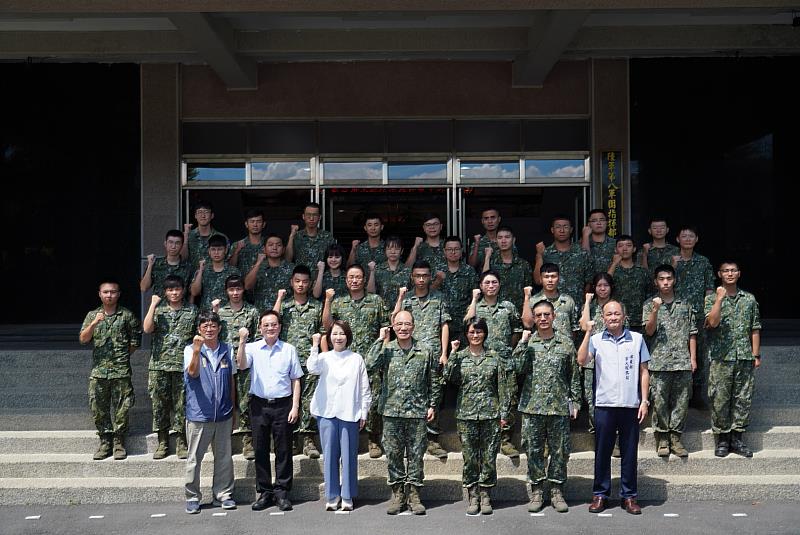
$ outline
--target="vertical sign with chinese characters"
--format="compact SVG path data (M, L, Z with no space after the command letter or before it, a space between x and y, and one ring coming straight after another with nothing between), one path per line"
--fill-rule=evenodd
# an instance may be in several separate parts
M608 228L607 232L610 237L616 237L621 233L622 225L622 194L623 190L622 185L622 160L621 151L603 151L601 154L601 165L603 208L606 211L608 220Z

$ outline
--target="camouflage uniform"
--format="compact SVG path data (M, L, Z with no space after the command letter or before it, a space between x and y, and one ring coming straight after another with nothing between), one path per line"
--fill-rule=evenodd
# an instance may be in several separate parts
M118 305L116 313L107 317L95 327L92 337L93 350L92 363L88 388L89 406L100 437L107 436L113 433L121 438L128 432L128 412L135 402L135 398L131 378L130 350L141 345L142 330L139 321L130 310ZM90 325L98 313L103 312L102 305L88 313L81 327L81 332Z
M312 280L316 279L317 271L317 263L326 260L325 254L329 246L336 244L336 241L331 232L321 229L317 229L317 235L312 237L307 232L304 227L295 234L293 242L294 255L293 262L297 265L305 265L311 270Z
M527 344L520 343L514 351L512 361L514 370L525 377L522 388L518 410L523 413L522 434L527 450L529 483L538 484L546 479L555 484L563 484L567 478L567 467L570 451L569 400L578 400L580 395L580 386L575 347L571 338L558 333L552 338L545 340L540 338L538 332L533 332ZM549 452L549 463L545 473L545 446Z
M642 325L642 307L646 299L653 294L655 290L653 280L647 270L638 264L628 268L618 265L613 273L614 287L614 298L621 302L624 306L632 330L640 330Z
M573 333L580 330L577 311L577 307L574 300L568 295L564 294L560 294L552 299L547 297L543 291L541 291L530 298L529 302L531 309L538 302L544 300L549 302L554 306L555 318L553 322L553 328L559 333L571 339L573 338Z
M734 297L725 296L722 303L720 324L716 328L708 330L708 353L711 360L708 393L711 404L712 430L716 435L731 432L744 432L749 424L754 384L754 358L752 354L751 333L761 329L759 304L751 293L739 289ZM705 316L709 314L716 298L715 293L705 297Z
M240 251L239 250L237 267L243 276L247 275L255 264L259 254L264 253L266 240L262 237L259 244L252 244L249 239L249 237L245 237L242 241L244 241L244 245Z
M416 340L425 347L429 349L434 356L438 360L442 352L442 346L441 337L443 326L451 320L448 311L449 307L442 293L436 290L429 290L428 294L422 298L411 293L407 294L401 305L401 309L410 312L413 316L415 327L414 332ZM437 405L435 419L427 424L428 433L438 436L441 432L439 421L440 407Z
M376 266L386 261L385 246L384 240L380 240L377 248L371 248L368 241L360 242L356 249L355 263L360 265L367 271L369 262L374 261Z
M689 336L697 334L695 314L689 304L677 298L672 303L662 303L657 313L657 325L654 335L645 337L651 357L648 367L650 372L650 395L653 406L653 427L656 432L665 433L671 432L683 433L691 391L691 361L689 349ZM652 300L647 300L643 306L642 317L645 323L650 316L654 306Z
M616 239L606 236L602 242L596 242L590 237L589 241L590 245L589 255L593 273L603 272L607 272L616 251Z
M170 430L171 415L174 415L173 432L183 433L185 424L185 407L183 364L183 349L192 342L193 337L197 331L196 326L198 310L193 304L184 303L180 309L174 310L163 300L155 309L153 317L154 325L152 340L151 357L148 368L148 391L151 398L153 415L152 428L154 432Z
M331 275L330 271L326 270L323 274L322 283L321 298L323 298L327 289L332 288L335 290L335 297L342 297L348 294L348 290L344 270L341 271L339 276L335 277Z
M220 299L222 305L228 302L228 298L225 286L225 282L227 278L234 275L241 276L239 269L226 263L225 263L222 271L216 272L211 264L206 264L202 274L202 291L198 307L202 310L211 310L213 300Z
M590 359L585 366L581 367L581 375L583 399L587 405L588 409L589 423L588 432L594 434L594 359ZM602 331L605 327L601 307L597 304L597 300L594 298L590 304L590 317L594 324L591 334L593 335Z
M193 271L188 260L181 259L178 265L170 265L167 261L165 257L157 257L154 262L151 271L152 290L153 294L163 298L165 296L163 283L166 277L170 275L174 275L180 277L184 283L184 288L187 288L191 282L191 276Z
M529 263L515 254L510 264L505 264L502 260L499 255L493 255L490 261L490 268L498 273L500 285L498 297L498 301L509 301L513 303L517 311L521 311L524 300L523 287L533 286L532 271Z
M444 269L445 277L441 289L446 298L449 308L448 312L451 318L450 326L450 340L458 340L465 344L463 319L471 300L472 290L478 287L478 278L476 272L468 265L462 262L457 271L451 272L448 268Z
M505 419L509 412L509 402L506 386L506 370L505 361L493 349L488 349L480 356L473 356L468 347L450 356L443 373L446 381L459 386L456 404L457 431L461 442L464 463L462 477L462 483L465 488L477 484L483 487L494 487L497 481L496 460L500 445L500 419Z
M693 375L693 385L697 387L704 383L704 374L708 365L706 361L705 336L703 307L706 294L714 291L714 277L712 267L708 259L701 255L694 253L691 260L687 261L679 260L675 269L676 273L676 278L674 290L676 297L690 303L696 316L698 323L697 349L698 361L697 371Z
M216 235L222 236L229 244L229 238L224 234L218 231L212 227L209 236L201 236L196 228L190 230L187 241L188 255L188 259L193 269L197 269L200 260L204 259L210 264L210 259L208 255L208 240L211 236ZM231 253L230 248L228 248L228 256Z
M499 256L500 252L499 247L496 242L491 240L485 233L480 238L477 247L478 270L482 271L485 260L485 256L484 252L485 248L490 247L493 249L493 257ZM470 249L470 257L474 250L475 246L473 241L472 249ZM515 244L513 250L514 254L517 254L517 249Z
M301 411L299 423L295 428L295 433L309 435L316 432L316 423L310 412L310 403L316 389L319 375L310 375L305 364L311 350L311 336L321 331L322 303L310 297L305 304L298 304L293 298L282 302L281 311L281 320L282 326L280 338L295 346L304 374L301 380Z
M411 268L406 266L401 262L396 270L393 271L389 270L388 262L384 262L376 266L375 277L376 294L380 295L388 307L394 307L398 297L400 287L412 287L411 274Z
M402 349L396 339L385 345L379 339L368 352L367 369L370 375L383 375L384 380L378 393L377 409L384 419L382 442L388 460L388 482L390 486L407 483L418 487L422 486L424 477L423 458L427 445L425 423L428 409L440 405L442 394L442 383L438 365L438 358L414 339L412 347L406 350Z
M444 239L440 239L440 245L437 247L433 247L424 241L418 246L416 258L417 261L426 261L430 264L432 275L435 277L437 271L447 272L447 261L444 252Z
M651 278L653 278L655 270L658 266L665 264L668 265L672 265L672 257L680 254L680 250L677 246L670 244L665 244L665 246L659 248L651 247L647 254L648 268ZM641 263L641 256L644 254L644 250L639 252L638 263Z
M345 321L350 325L353 335L350 350L363 356L368 354L369 350L377 338L381 327L388 326L390 322L388 313L380 296L368 293L360 300L353 300L349 293L342 297L335 297L330 306L331 318ZM366 426L367 432L374 438L380 434L381 424L380 414L376 403L371 404ZM369 372L370 387L374 397L381 388L381 378L380 369Z
M239 343L238 330L243 327L248 329L249 333L246 342L250 343L259 338L259 312L256 307L248 303L244 303L242 308L238 311L234 311L229 302L218 310L221 322L220 340L226 343L230 346L234 364L236 364L235 357L238 351ZM235 432L251 433L249 412L250 368L238 370L235 376L237 384L237 395L239 414L238 428Z
M277 297L277 293L279 289L286 289L286 299L290 299L293 294L290 282L295 264L281 260L280 266L270 267L267 260L264 260L258 270L256 284L254 290L254 304L260 311L271 310Z
M543 263L553 263L559 266L559 278L558 289L561 294L569 295L577 305L583 304L585 285L591 282L593 276L592 263L588 253L577 244L573 243L568 251L561 252L556 249L555 244L547 246L543 255Z

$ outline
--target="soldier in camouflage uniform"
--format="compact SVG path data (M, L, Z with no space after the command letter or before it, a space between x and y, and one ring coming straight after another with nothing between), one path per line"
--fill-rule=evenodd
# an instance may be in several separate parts
M211 226L211 223L214 218L213 208L210 202L202 201L195 205L194 217L197 222L197 228L192 229L192 224L188 223L184 225L183 244L181 251L181 256L188 260L193 270L196 270L199 266L200 260L208 260L208 256L207 251L209 246L208 241L211 236L219 235L228 243L228 237Z
M209 238L208 254L211 262L209 267L205 259L201 259L196 273L191 284L191 293L200 310L211 310L213 301L218 299L227 303L227 295L225 291L225 282L231 275L240 275L240 271L226 262L227 243L223 237L215 235Z
M304 207L302 218L304 225L303 230L296 225L292 225L286 248L286 260L297 265L305 265L311 272L311 281L315 280L317 276L318 264L325 260L327 251L330 246L336 244L336 240L330 232L319 228L321 213L321 208L319 204L314 202L309 202Z
M164 281L167 276L172 275L178 276L187 286L193 271L188 260L184 260L180 254L183 243L183 234L178 230L173 229L166 233L164 245L165 257L157 257L153 254L147 255L147 266L140 282L140 289L142 293L152 288L154 294L164 298Z
M133 350L141 345L141 327L138 320L130 310L118 305L120 293L118 283L104 280L99 287L100 307L88 313L82 325L79 337L80 344L93 343L92 364L88 389L89 403L100 440L100 446L93 456L97 461L112 455L112 439L114 459L124 459L127 455L124 445L125 436L128 430L128 413L135 401L131 377L130 356Z
M706 296L714 292L714 282L713 269L708 259L694 251L696 245L699 240L699 236L694 228L689 226L680 227L677 240L680 246L680 254L672 258L671 263L676 273L675 292L676 296L691 304L698 322L697 353L700 357L698 361L698 368L693 374L693 386L690 407L706 410L707 406L703 398L703 387L708 367L705 356L707 352L705 348L704 311L704 301Z
M588 252L592 266L592 273L602 272L606 272L611 264L616 248L616 240L607 235L607 217L605 211L601 209L594 209L589 212L588 217L588 224L583 227L581 243L582 249Z
M546 300L552 304L556 313L553 323L553 328L559 333L570 338L574 339L574 333L580 329L578 321L577 308L574 300L568 295L559 293L558 287L560 275L558 265L550 263L542 264L540 271L544 289L531 297L532 287L528 286L523 289L524 299L521 318L524 327L529 330L535 327L533 312L533 305L542 300Z
M194 305L184 301L184 282L178 276L168 276L164 282L166 299L164 303L158 295L153 295L150 306L143 321L143 331L152 335L151 357L148 368L148 391L151 398L153 415L152 430L158 434L158 446L153 455L153 459L162 459L168 456L170 427L176 435L176 457L183 459L187 458L187 447L185 431L185 404L183 366L183 349L190 344L195 333L198 310Z
M631 235L620 235L617 241L616 252L608 271L614 278L615 286L615 299L619 300L625 307L631 330L641 333L642 323L642 307L646 299L654 293L653 282L646 268L634 263L636 248Z
M246 212L245 219L245 227L248 233L246 237L236 242L232 247L232 252L229 263L233 266L238 268L241 274L247 275L257 260L259 254L265 251L265 239L263 232L266 226L266 222L262 211L257 209L251 209ZM248 294L247 299L252 300L252 295Z
M536 284L542 285L540 273L541 266L545 263L553 263L558 265L560 274L559 287L559 292L570 296L579 306L583 297L585 286L590 282L593 275L592 262L588 253L577 244L571 243L572 225L571 220L566 216L560 215L553 218L550 230L554 238L554 242L546 248L543 242L536 243L536 256L533 275Z
M491 269L498 274L500 281L500 293L498 297L500 301L509 301L513 303L517 311L522 310L523 298L523 287L532 286L531 266L527 261L519 257L514 251L514 237L512 229L506 226L501 226L497 232L497 242L500 254L496 255L488 247L485 251L484 272Z
M449 307L442 293L431 288L431 266L427 261L419 260L412 266L412 279L414 283L414 291L410 296L405 287L400 288L396 304L392 316L403 310L410 312L414 318L416 340L430 350L434 356L439 356L439 363L443 366L447 359L447 352L449 341L449 323L451 319L448 311ZM440 407L436 406L437 417L428 423L428 453L439 458L447 458L447 451L439 444L438 437L442 432L438 419Z
M301 451L311 459L318 459L320 455L313 438L316 433L316 422L310 411L310 405L319 379L319 375L309 375L306 362L311 350L312 335L320 332L322 319L322 304L309 296L311 288L311 273L306 265L298 265L293 270L291 282L293 293L291 298L285 300L286 290L279 290L273 310L281 315L281 339L295 346L304 375L301 379L301 405L300 418L294 431L297 437L296 451Z
M552 304L545 299L534 304L533 309L537 332L524 331L519 345L515 348L512 359L514 372L524 377L518 409L523 415L523 437L527 448L528 468L528 477L532 490L532 497L528 508L529 512L539 512L544 504L542 483L546 478L551 484L551 504L559 512L568 512L568 507L563 495L563 487L567 478L567 467L570 451L570 418L576 418L580 396L580 385L575 346L571 337L563 335L554 330L552 323L556 314ZM545 472L545 447L549 453L549 461Z
M389 236L385 242L385 251L387 260L369 271L369 280L367 284L367 292L379 294L385 303L392 305L396 303L400 287L408 287L411 283L411 268L400 261L403 250L401 238L394 236Z
M499 254L499 248L497 244L497 232L502 220L498 210L494 208L486 208L481 213L481 222L486 234L480 235L476 235L472 238L474 240L469 253L468 264L480 272L484 271L485 251L491 247L495 256ZM516 245L513 248L515 255L517 252Z
M442 384L438 359L429 349L412 338L414 323L411 313L402 310L393 318L393 328L397 340L390 341L389 328L381 328L379 340L369 350L367 361L367 369L370 374L381 374L384 378L380 389L376 391L378 410L383 417L383 440L388 462L388 483L392 490L392 499L386 513L397 514L408 506L413 514L425 514L425 508L419 498L419 488L423 486L424 472L423 458L426 448L426 421L431 422L435 417L435 407L440 405L442 394Z
M220 302L215 300L213 311L219 315L221 324L219 339L230 346L234 354L238 352L239 340L239 332L240 328L246 328L248 332L246 343L254 342L259 335L259 312L256 307L244 301L244 282L242 276L231 276L226 280L225 284L228 301L225 305L220 307ZM255 458L249 412L250 390L250 367L236 372L236 391L239 414L238 427L233 433L242 433L242 454L245 459L251 460Z
M646 340L651 357L650 368L650 396L652 400L653 422L657 453L660 457L668 457L671 452L680 457L688 457L688 452L680 441L688 411L692 370L697 368L696 347L697 328L694 313L690 305L674 296L674 268L666 264L655 268L655 283L658 289L658 296L644 303L642 315Z
M644 267L654 276L654 271L658 266L666 264L671 266L673 257L679 255L680 251L677 246L667 243L666 239L669 229L665 220L661 218L652 218L649 224L648 233L652 238L652 242L643 244L642 250L639 254L639 263Z
M440 273L444 274L447 266L444 249L444 242L441 236L442 224L438 216L431 214L424 216L424 221L422 226L425 234L425 238L417 237L406 261L406 266L411 267L418 261L427 261L431 267L431 271L435 282L434 287L438 288L442 281Z
M334 298L334 292L331 288L326 291L323 312L323 335L329 329L335 319L339 319L348 323L351 327L353 338L351 350L363 356L367 354L382 327L389 325L388 312L380 296L365 292L365 270L359 265L349 266L346 273L348 288L348 295ZM381 429L381 420L377 405L373 403L370 409L366 428L369 438L369 454L371 458L379 458L383 453L380 445ZM369 371L370 387L373 393L379 392L381 387L381 377L379 368Z
M452 352L442 374L449 383L459 386L456 407L457 431L461 442L464 464L461 483L468 489L469 499L467 514L492 514L492 508L488 491L497 484L496 461L500 440L500 429L509 412L509 400L507 390L506 366L507 360L500 357L493 349L485 347L484 342L489 331L486 321L479 317L470 319L467 324L468 346L459 352L459 340L451 341Z
M519 339L522 329L520 317L515 306L509 301L503 301L499 299L499 295L501 287L498 274L490 270L483 273L480 278L480 288L472 291L472 299L464 319L465 323L475 317L485 319L488 327L488 334L485 345L496 353L506 364L507 369L511 358L512 350ZM507 386L506 387L510 408L501 427L501 438L500 451L505 455L512 458L519 458L519 452L513 444L512 439L513 428L516 421L514 410L518 399L518 388L516 375L509 369L506 375Z
M325 253L325 261L317 262L316 277L314 281L312 293L314 298L318 300L322 298L328 289L331 288L335 290L335 296L343 296L348 294L343 261L344 263L344 250L339 244L333 244L328 247Z
M261 312L272 309L279 289L285 289L290 295L291 291L290 279L295 265L283 259L284 251L282 239L273 233L267 236L265 250L267 254L259 253L256 262L245 277L245 289L254 291L254 304Z
M462 258L462 247L460 239L456 236L450 236L445 239L445 251L447 266L441 290L445 297L449 307L448 311L451 318L449 326L449 333L451 341L458 340L463 344L465 344L463 319L470 303L470 298L474 289L478 288L478 278L474 269L466 264Z
M357 240L353 240L352 246L348 260L348 266L358 264L366 269L370 262L375 262L376 266L386 261L385 246L384 242L380 237L384 227L380 216L373 214L367 214L365 220L364 229L367 235L367 241L362 243Z
M746 457L752 457L752 452L741 439L750 421L750 412L754 387L754 371L761 365L760 348L760 333L761 327L759 306L754 296L738 287L738 283L741 273L736 262L723 262L717 273L723 284L716 289L716 293L706 297L704 309L708 336L708 352L711 360L708 393L711 404L712 430L717 440L715 455L723 457L730 451Z

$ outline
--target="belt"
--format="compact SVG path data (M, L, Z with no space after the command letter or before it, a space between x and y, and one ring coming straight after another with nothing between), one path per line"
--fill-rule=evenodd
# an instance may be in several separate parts
M282 402L291 399L291 395L283 397L277 398L264 398L254 395L250 396L257 400L266 404L274 404Z

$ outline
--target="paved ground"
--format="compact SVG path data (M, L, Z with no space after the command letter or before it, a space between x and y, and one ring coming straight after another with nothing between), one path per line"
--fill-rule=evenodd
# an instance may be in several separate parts
M490 516L468 517L464 514L464 503L429 503L429 513L423 517L385 515L385 503L357 504L356 511L346 515L322 511L322 502L295 503L295 510L281 515L269 514L277 511L274 507L259 513L251 511L248 504L221 516L222 509L204 507L200 515L185 515L182 503L121 505L33 506L0 507L0 531L3 535L18 534L134 534L139 535L168 533L215 534L307 534L311 533L342 534L446 533L463 535L473 533L511 534L544 530L547 534L664 533L693 534L787 534L800 532L800 514L795 503L725 503L713 502L644 504L642 516L634 517L616 506L608 509L603 517L588 513L586 504L574 504L569 514L559 514L550 508L545 509L543 516L530 516L522 503L498 503L495 514Z

